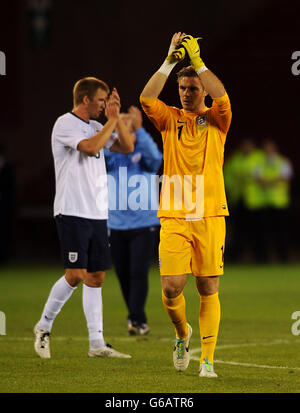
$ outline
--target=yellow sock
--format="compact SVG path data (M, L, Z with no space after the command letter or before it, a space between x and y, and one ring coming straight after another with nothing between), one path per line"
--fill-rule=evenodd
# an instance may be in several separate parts
M188 334L188 328L186 319L185 306L185 299L183 293L178 296L174 298L167 298L162 290L162 298L163 304L171 320L175 327L176 333L176 337L180 339L185 339Z
M210 295L200 295L200 307L199 322L201 341L201 347L202 351L200 360L200 364L204 359L208 359L209 363L213 363L214 350L216 345L219 327L220 317L220 304L218 293Z

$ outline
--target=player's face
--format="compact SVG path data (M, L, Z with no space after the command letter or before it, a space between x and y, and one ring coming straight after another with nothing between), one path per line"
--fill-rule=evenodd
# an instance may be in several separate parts
M202 85L199 78L193 77L184 77L179 78L179 93L181 102L183 109L189 112L198 113L199 109L203 103L206 94Z
M108 94L107 93L107 92L100 88L99 88L94 96L93 100L89 101L87 110L88 108L89 117L97 119L105 108Z

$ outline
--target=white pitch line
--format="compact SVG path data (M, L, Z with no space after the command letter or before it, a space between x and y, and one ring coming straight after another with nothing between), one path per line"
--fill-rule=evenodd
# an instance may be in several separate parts
M216 350L220 350L226 349L243 347L260 346L264 346L282 344L288 344L293 343L289 340L285 339L275 339L277 340L272 340L268 342L266 341L253 342L236 344L228 344L216 346Z
M233 348L246 347L250 346L271 345L286 343L285 344L295 343L285 339L276 339L269 342L255 342L234 344L230 344L226 345L216 346L216 350L222 349ZM215 363L248 367L264 368L269 369L279 369L300 370L300 367L276 366L247 363L231 361L218 360L214 360ZM66 340L77 341L88 341L88 337L67 337L57 336L52 338L56 341L62 341ZM1 340L6 341L33 341L33 337L10 337L2 336L0 339L1 344ZM194 348L190 350L191 360L199 362L199 358L192 355L201 352L201 347L198 348ZM131 341L135 339L132 337L116 337L113 339L124 341ZM169 341L171 340L166 338L162 338L158 340L165 341Z
M74 341L88 341L88 335L85 337L72 336L67 337L57 336L51 336L51 340L58 341L65 341L69 340ZM114 337L110 339L121 341L130 342L143 341L147 341L147 336L132 336L128 337ZM32 337L16 337L0 336L0 344L2 339L2 341L32 341L34 336L32 334ZM171 342L172 340L169 338L164 337L157 339L160 341L167 341Z
M58 341L70 340L73 341L88 341L88 337L63 337L57 336L55 337L51 337L51 340ZM34 336L30 337L5 337L4 335L2 339L0 336L0 342L1 344L1 340L6 341L32 341L34 340Z
M244 343L228 344L222 345L218 345L216 346L216 350L220 350L233 348L248 347L255 346L253 347L260 346L265 346L283 344L290 344L295 342L285 339L274 339L276 340L266 341L261 341ZM198 352L201 351L201 347L199 348L191 349L189 354L193 354Z
M272 369L283 369L296 370L300 370L300 367L277 366L265 365L261 365L257 364L249 363L238 362L232 361L214 360L214 363L224 364L240 366L249 367L263 368ZM201 351L201 348L190 349L190 353L193 354L197 353ZM199 362L199 357L194 357L196 356L191 355L190 359ZM270 345L279 344L278 340L269 343ZM246 347L246 343L242 346ZM256 343L252 343L253 346ZM238 345L234 346L238 348Z
M255 346L264 346L282 344L300 344L300 340L297 341L293 340L293 341L286 339L275 339L270 341L260 341L241 343L217 345L215 350L220 350L232 348L248 347ZM51 337L51 340L58 341L64 341L68 340L75 341L88 341L88 336L55 336L55 335ZM114 340L125 341L123 342L142 341L147 341L148 337L147 335L145 336L124 336L114 337ZM7 336L0 336L0 340L7 341L32 341L34 336L28 337L12 337L5 335ZM157 340L167 342L172 342L172 338L161 337ZM195 348L190 350L190 354L196 353L202 350L199 348Z
M283 369L296 370L300 370L300 367L296 367L280 366L261 365L257 364L245 363L229 361L215 360L213 361L216 363L241 366L250 367L264 368L271 369Z
M62 336L51 336L51 341L65 341L69 340L74 341L87 341L88 343L88 334L86 337L74 336L68 336L70 337ZM147 341L147 336L131 336L125 337L121 336L123 337L111 337L110 339L126 342L141 341ZM1 344L1 340L6 341L32 341L34 340L34 336L30 337L14 337L0 336L0 342ZM164 341L169 342L173 341L169 338L160 338L159 341Z

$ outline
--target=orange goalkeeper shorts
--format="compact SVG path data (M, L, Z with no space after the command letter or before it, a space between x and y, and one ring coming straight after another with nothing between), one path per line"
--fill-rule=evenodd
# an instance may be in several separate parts
M217 217L210 217L195 221L189 221L179 218L160 218L161 223L159 253L160 271L161 275L178 275L191 273L195 276L215 276L223 274L224 256L226 227L224 215Z

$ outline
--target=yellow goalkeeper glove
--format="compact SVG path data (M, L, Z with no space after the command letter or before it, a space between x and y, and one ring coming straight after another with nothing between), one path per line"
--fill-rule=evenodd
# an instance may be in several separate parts
M177 48L172 44L171 44L168 51L168 54L164 62L158 71L166 75L168 77L172 70L178 62L184 58L184 55L181 57L174 54L175 51L177 51Z
M197 73L201 69L205 67L205 65L200 56L200 48L198 42L198 40L202 38L201 37L195 38L190 35L188 35L183 38L181 45L185 50L187 52L190 59L191 64Z
M182 60L185 56L185 50L183 46L181 45L180 45L177 47L171 45L169 49L168 55L166 59L169 63L173 64L177 63Z

